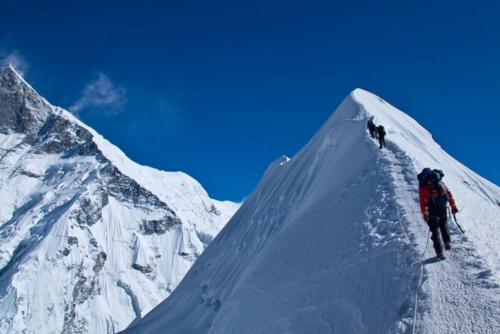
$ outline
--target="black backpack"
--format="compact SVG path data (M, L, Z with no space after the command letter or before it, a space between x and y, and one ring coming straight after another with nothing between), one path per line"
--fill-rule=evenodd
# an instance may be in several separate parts
M384 137L386 134L384 127L381 125L379 126L378 127L378 135Z
M430 199L431 200L430 204L435 207L447 205L449 201L449 196L441 180L445 174L440 170L435 169L431 171L429 168L426 168L417 176L419 181L420 186L424 187L425 185L429 188L431 196Z

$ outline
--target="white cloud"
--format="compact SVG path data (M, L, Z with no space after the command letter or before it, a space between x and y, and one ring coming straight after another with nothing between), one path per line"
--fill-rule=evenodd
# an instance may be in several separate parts
M5 66L10 63L12 67L22 76L24 76L27 72L29 68L29 65L23 56L19 54L20 53L16 50L13 51L7 54L2 53L0 56L3 58L0 60L0 64L1 66Z
M86 86L82 92L81 97L68 109L74 114L78 116L81 111L87 109L91 109L103 111L106 116L110 116L115 115L121 112L123 107L127 103L126 90L124 87L116 87L114 83L105 75L103 73L99 73L97 79Z

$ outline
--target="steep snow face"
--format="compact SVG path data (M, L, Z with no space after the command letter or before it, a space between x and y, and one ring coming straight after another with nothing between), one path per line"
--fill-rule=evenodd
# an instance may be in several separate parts
M357 89L348 96L308 144L291 159L283 157L271 164L259 184L240 209L198 260L172 295L136 324L122 333L415 333L495 332L500 324L499 292L500 246L494 242L500 231L500 189L453 159L434 142L430 134L407 115L370 93ZM423 167L439 168L445 172L445 181L452 191L461 212L456 216L468 234L462 235L450 221L453 245L446 261L436 262L432 247L428 242L428 229L420 213L416 176ZM386 127L388 149L379 149L377 143L367 135L366 125L369 118Z
M127 327L132 321L140 319L173 291L194 262L238 208L238 204L212 200L199 183L184 173L169 173L138 165L127 158L122 152L64 110L52 106L35 92L10 66L0 70L0 333L114 333Z

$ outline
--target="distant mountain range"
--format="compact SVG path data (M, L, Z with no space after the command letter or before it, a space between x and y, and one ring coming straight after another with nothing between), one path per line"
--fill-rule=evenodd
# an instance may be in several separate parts
M114 333L141 319L145 314L170 295L199 256L241 205L212 199L196 180L181 172L165 172L136 164L130 160L117 148L65 110L51 105L20 77L10 65L0 70L0 333Z

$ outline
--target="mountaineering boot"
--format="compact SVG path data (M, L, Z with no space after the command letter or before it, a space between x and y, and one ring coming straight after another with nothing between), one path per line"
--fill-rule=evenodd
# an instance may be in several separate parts
M444 246L444 249L447 250L451 250L451 243L450 242L446 242Z
M443 254L441 253L437 253L436 257L440 260L444 260L445 258Z

